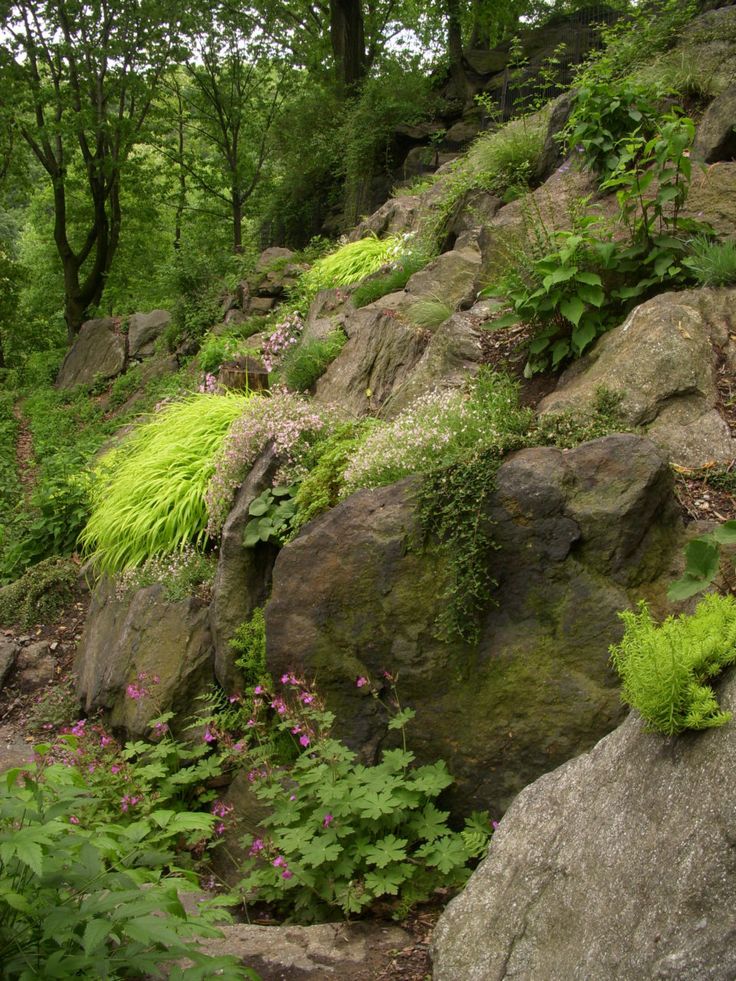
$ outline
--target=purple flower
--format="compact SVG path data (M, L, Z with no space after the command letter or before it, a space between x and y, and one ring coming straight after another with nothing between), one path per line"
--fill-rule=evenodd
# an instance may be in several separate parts
M249 855L254 856L264 849L264 843L262 839L256 837L252 843L249 851Z
M214 833L218 835L222 835L225 830L225 823L219 822L214 828Z
M73 815L72 814L69 818L69 822L74 825L78 825L80 824L80 820L77 816Z
M287 880L293 877L293 872L287 868L282 873L282 879L286 879Z
M299 742L305 748L310 745L310 739L308 735L305 734L300 737Z
M334 820L334 816L330 813L326 813L324 817L322 822L323 828L328 828Z
M359 676L356 681L356 687L361 688L369 683L367 678L363 676Z
M203 737L203 741L207 743L211 743L216 741L217 737L215 734L214 735L207 724Z
M283 856L279 855L272 861L272 865L277 868L282 867L287 867L287 861Z

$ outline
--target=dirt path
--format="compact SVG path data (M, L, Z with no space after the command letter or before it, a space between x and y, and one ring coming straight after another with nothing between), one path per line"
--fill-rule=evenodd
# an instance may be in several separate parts
M14 404L13 414L18 423L19 429L16 444L16 461L18 477L23 488L24 496L27 500L35 487L37 471L33 458L33 442L29 424L23 409L23 401Z

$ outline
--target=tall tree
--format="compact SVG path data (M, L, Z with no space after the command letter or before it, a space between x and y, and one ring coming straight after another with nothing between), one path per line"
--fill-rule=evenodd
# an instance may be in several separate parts
M3 22L2 79L6 93L12 90L12 104L18 131L40 163L53 187L55 244L63 270L65 296L64 307L69 339L73 338L90 310L99 304L119 242L122 218L120 200L121 180L133 148L140 140L156 88L180 39L182 27L177 0L19 0L8 7ZM81 175L86 205L85 231L77 238L72 234L69 218L70 184Z

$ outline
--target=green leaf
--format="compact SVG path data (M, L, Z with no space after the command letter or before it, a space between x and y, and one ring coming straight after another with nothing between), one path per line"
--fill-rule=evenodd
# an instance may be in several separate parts
M568 339L560 339L552 346L552 365L554 369L560 362L561 361L570 354L570 344Z
M560 305L560 311L564 317L575 325L577 325L585 310L584 303L576 296L565 299Z
M657 276L661 278L664 277L668 270L673 264L673 256L666 254L656 259L654 265L654 270Z
M578 270L576 266L561 266L545 277L542 281L544 286L547 291L554 285L559 283L568 281L574 277Z
M407 839L396 838L392 833L363 850L365 861L369 864L384 868L392 862L397 862L406 858L406 847L408 843Z
M407 878L407 868L403 864L400 866L368 873L365 877L365 886L374 896L389 895L397 895L400 887ZM411 866L408 866L408 870L411 871Z
M601 278L598 274L591 271L582 270L576 273L575 278L577 282L584 283L591 286L602 286L602 282Z
M669 602L678 602L686 599L707 588L710 584L710 580L684 575L682 578L672 583L668 590L667 595Z
M31 868L31 869L37 876L41 877L43 870L43 852L41 847L38 843L22 838L18 835L15 845L15 852L18 859Z
M105 919L92 919L86 924L83 936L83 945L86 956L91 955L104 944L111 932L111 925L109 920Z
M387 727L390 730L395 730L404 728L411 720L415 718L416 714L415 710L409 708L405 708L392 717L389 721Z
M720 525L711 533L713 538L721 545L731 545L736 544L736 520L730 520L724 522Z
M515 313L507 313L496 319L484 326L485 329L494 330L512 326L519 324L521 322L521 318Z
M718 570L720 551L718 544L709 538L702 537L691 540L686 549L686 565L685 574L693 578L698 578L709 581L713 580Z
M578 355L582 354L587 346L596 338L597 333L594 325L589 320L574 329L572 336L572 343L575 350Z
M601 286L594 286L582 284L577 287L578 296L584 301L596 307L600 307L603 303L605 299L605 294Z
M258 517L266 514L270 506L270 501L261 497L257 497L251 504L248 510L248 512L251 516Z
M246 526L243 538L243 545L248 548L254 547L261 539L259 526L257 522L251 521Z

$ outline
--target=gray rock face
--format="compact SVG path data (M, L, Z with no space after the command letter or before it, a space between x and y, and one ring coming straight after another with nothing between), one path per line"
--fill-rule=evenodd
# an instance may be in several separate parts
M36 690L45 686L54 678L56 671L56 661L50 651L48 641L36 641L28 644L21 648L15 662L17 684L20 689L27 692Z
M147 314L141 313L133 314L128 321L128 334L129 356L141 358L151 356L154 352L155 342L171 322L171 314L165 310L154 310Z
M0 637L0 691L13 668L20 649L19 644L12 638L4 637Z
M477 289L476 280L481 268L481 254L476 248L467 247L443 253L423 269L413 275L406 285L406 292L413 298L429 298L441 300L453 309L464 303L473 302Z
M204 941L199 946L208 953L214 955L230 954L239 957L245 965L253 969L263 981L343 981L373 981L384 970L390 951L404 949L410 942L409 934L397 927L388 927L376 924L356 923L352 924L322 924L308 927L300 926L267 927L242 924L220 927L224 938Z
M88 714L98 708L108 711L110 725L124 728L130 736L147 735L149 721L163 711L171 709L189 714L193 709L195 699L212 680L212 645L207 607L194 597L175 603L167 602L162 585L149 586L122 598L116 597L114 583L104 578L95 589L86 625L75 659L74 668L77 692ZM137 685L149 694L135 700L125 693L129 684Z
M315 395L319 402L337 404L353 415L361 416L381 407L395 389L402 384L420 359L428 340L426 333L397 316L391 297L400 297L400 303L404 302L404 294L393 294L355 312L345 324L349 338L339 355L329 366L317 383Z
M736 85L732 84L711 103L699 123L692 152L693 158L708 163L730 160L736 158L736 133L733 129L736 125Z
M714 345L729 351L732 346L729 335L733 325L736 290L699 290L661 295L636 308L622 325L603 336L588 356L563 374L557 390L540 403L540 413L565 410L580 411L589 408L600 385L623 393L622 412L628 424L645 427L651 439L665 450L676 464L697 468L711 461L728 462L736 456L736 445L726 423L717 411L717 354Z
M544 144L533 177L535 183L540 183L548 178L562 162L563 156L561 143L556 138L567 123L573 106L573 92L562 93L553 103L550 115Z
M671 981L729 981L736 976L736 930L731 912L736 902L736 853L734 849L736 726L731 725L701 733L688 733L671 740L644 732L640 719L635 714L587 754L540 778L514 801L492 841L487 859L478 867L465 890L448 907L434 931L434 981L499 981L510 978L556 981L637 981L649 977ZM719 703L725 708L736 710L736 674L731 670L720 684Z
M272 596L266 611L269 668L275 676L291 669L317 679L337 716L340 735L369 758L387 738L386 715L379 701L354 685L358 675L368 676L381 686L384 669L399 674L402 702L418 711L409 742L422 762L444 757L458 783L453 801L461 810L489 807L498 815L525 784L590 746L621 720L621 710L615 680L608 666L608 646L621 636L617 613L653 583L670 556L677 523L668 468L650 441L625 435L598 440L568 452L545 448L520 451L502 465L487 514L498 549L489 561L499 585L485 615L480 643L475 648L438 636L437 615L445 608L449 571L445 554L434 546L421 550L414 508L417 479L357 494L311 523L279 553L274 570Z
M228 644L240 624L250 616L254 609L265 602L276 552L275 547L263 542L254 548L244 548L242 541L250 503L270 485L278 467L277 455L269 448L260 456L238 492L223 529L210 609L210 621L215 650L215 674L222 687L229 692L239 687L239 681Z
M100 379L106 380L119 374L125 369L126 355L124 338L115 331L116 324L112 318L102 318L85 322L62 364L56 382L58 388L68 389L80 385L90 385Z
M256 263L256 271L261 272L266 270L275 263L287 263L293 258L294 254L290 249L281 247L274 246L266 249L260 255Z

